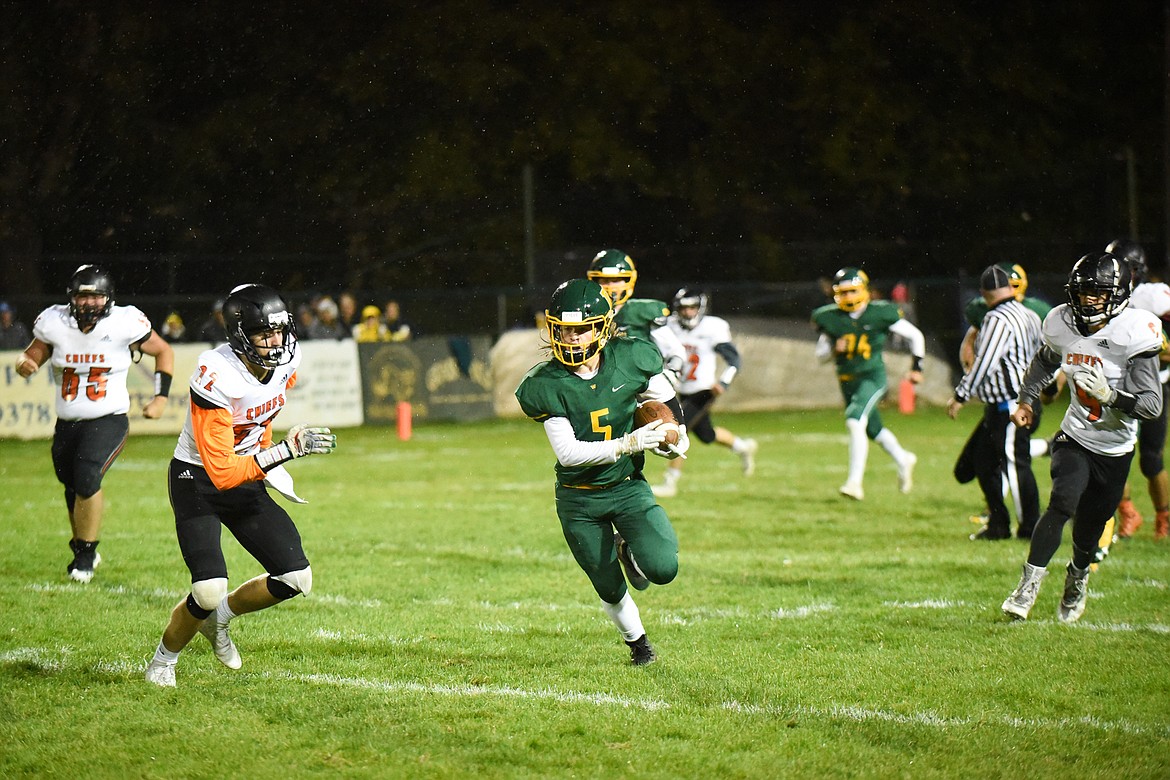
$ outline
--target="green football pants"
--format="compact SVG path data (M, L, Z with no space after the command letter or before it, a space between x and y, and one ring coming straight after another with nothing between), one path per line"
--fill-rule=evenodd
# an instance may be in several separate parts
M585 490L561 487L556 488L556 508L565 538L576 561L589 578L600 599L611 604L617 604L628 591L612 535L615 528L626 541L639 568L653 584L667 584L675 578L678 568L678 539L665 510L657 504L650 488L644 479L635 477L603 490Z

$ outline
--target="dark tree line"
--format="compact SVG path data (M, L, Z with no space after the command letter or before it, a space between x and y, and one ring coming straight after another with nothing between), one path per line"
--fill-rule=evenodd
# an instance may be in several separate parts
M522 170L534 169L538 247L740 245L773 248L775 278L807 274L783 247L793 242L881 240L975 242L989 237L1098 243L1128 229L1124 151L1135 154L1142 239L1161 244L1163 11L1153 3L1013 3L1003 8L929 0L896 2L579 2L515 4L483 0L262 4L49 1L5 6L0 23L0 81L10 99L0 121L0 283L7 290L40 291L42 258L59 253L324 256L338 258L338 279L355 288L523 283ZM296 283L295 261L285 270L281 283ZM939 259L918 273L941 273Z

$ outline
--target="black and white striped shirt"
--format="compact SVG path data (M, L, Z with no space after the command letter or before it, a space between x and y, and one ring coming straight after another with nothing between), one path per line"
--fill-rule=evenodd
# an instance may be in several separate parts
M992 307L984 319L974 345L975 357L972 367L963 377L955 389L954 398L962 403L976 396L985 403L996 404L1013 401L1017 398L1024 374L1042 343L1042 323L1038 315L1012 297Z

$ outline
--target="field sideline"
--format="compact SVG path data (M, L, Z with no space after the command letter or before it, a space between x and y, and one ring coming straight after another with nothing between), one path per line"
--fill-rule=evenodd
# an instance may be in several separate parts
M383 428L340 429L338 452L289 464L307 506L290 506L313 564L314 590L309 596L232 622L245 667L235 673L219 665L199 635L180 659L177 691L145 684L141 674L172 608L189 584L174 538L164 476L174 437L134 437L106 479L107 511L98 574L88 587L66 579L68 525L46 442L0 441L0 712L7 738L0 743L0 777L245 777L1166 777L1170 772L1170 545L1152 542L1152 510L1135 463L1134 495L1148 522L1134 539L1121 542L1089 582L1089 605L1080 624L1064 627L1054 619L1069 548L1068 530L1029 623L1011 624L998 608L1017 581L1025 542L970 543L968 517L982 505L977 486L954 483L952 461L979 416L971 407L955 423L934 407L910 416L883 411L890 428L920 457L912 495L900 495L890 458L872 446L864 503L837 497L845 471L846 441L840 411L717 414L716 423L760 441L757 474L746 480L729 451L695 441L677 498L662 500L680 536L680 575L673 584L634 594L661 661L637 669L565 546L553 509L552 454L539 426L526 421L419 425L408 443ZM233 586L260 572L256 564L225 534ZM1036 466L1046 504L1048 460ZM1062 410L1053 408L1041 428L1050 435ZM663 462L652 459L648 473L656 481Z

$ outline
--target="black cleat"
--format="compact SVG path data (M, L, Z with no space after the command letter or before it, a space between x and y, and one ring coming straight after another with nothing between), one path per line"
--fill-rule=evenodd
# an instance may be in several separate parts
M633 641L627 641L626 644L630 647L631 655L631 664L636 666L647 665L657 661L657 655L644 633L641 637Z
M68 543L75 557L67 567L67 573L73 580L83 583L87 583L91 581L94 575L94 570L101 562L101 555L96 551L97 541L90 542L73 539Z
M983 527L980 531L969 536L970 540L975 541L996 541L1011 538L1012 535L1010 530L1003 531L991 529L990 527Z
M615 531L614 541L617 549L617 555L625 574L627 580L630 586L639 591L646 590L650 583L647 577L642 573L629 550L628 543Z

